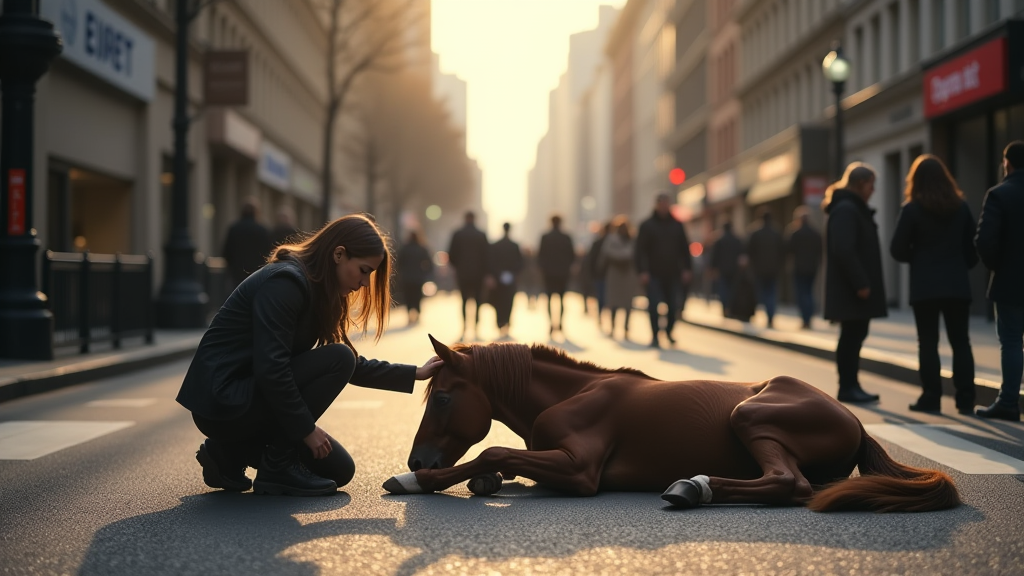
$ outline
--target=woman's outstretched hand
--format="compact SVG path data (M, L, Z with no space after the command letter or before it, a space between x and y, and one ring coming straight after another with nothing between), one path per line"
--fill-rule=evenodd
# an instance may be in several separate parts
M312 433L306 436L303 441L310 449L314 458L319 459L325 458L332 450L332 448L328 434L317 425Z
M444 361L437 356L433 356L422 366L416 369L415 378L418 380L425 380L430 378L435 375L440 368L444 365Z

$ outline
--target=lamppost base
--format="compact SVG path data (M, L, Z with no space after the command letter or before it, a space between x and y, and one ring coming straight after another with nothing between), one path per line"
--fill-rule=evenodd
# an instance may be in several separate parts
M11 359L30 360L53 360L53 346L54 319L51 312L45 308L34 310L0 310L0 357Z

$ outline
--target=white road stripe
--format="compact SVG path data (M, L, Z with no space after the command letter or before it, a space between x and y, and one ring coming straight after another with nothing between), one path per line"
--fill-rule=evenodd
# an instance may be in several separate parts
M130 421L10 421L0 423L0 460L31 460L99 437L135 425Z
M383 405L383 401L377 401L368 400L364 401L342 401L332 404L331 408L342 409L352 409L356 410L363 409L378 409Z
M107 408L140 408L150 406L157 402L157 398L123 398L121 399L109 399L90 401L85 404L86 407Z
M956 426L874 424L865 426L866 431L873 436L884 439L941 464L967 474L1024 474L1024 462L943 431L943 429L958 429L971 430L966 427Z

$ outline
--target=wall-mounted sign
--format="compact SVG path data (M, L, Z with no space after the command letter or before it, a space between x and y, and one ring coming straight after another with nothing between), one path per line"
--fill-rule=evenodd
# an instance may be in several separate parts
M1002 92L1007 89L1007 42L1005 37L993 40L975 49L927 71L924 80L924 110L926 118L932 118L953 111L973 102Z
M286 192L290 189L291 168L292 162L290 156L275 146L264 140L261 144L261 149L258 166L257 174L260 181L282 192Z
M205 57L204 68L204 102L208 105L243 106L248 105L249 72L249 53L245 50L220 50L208 52Z
M796 159L794 154L790 153L786 153L761 162L758 167L758 182L764 182L792 174L796 172Z
M737 191L736 177L735 172L730 170L709 179L706 186L706 194L708 203L712 203L731 198L736 195Z
M62 35L64 45L61 57L71 62L144 101L150 101L153 97L155 88L154 69L155 49L154 42L144 33L99 0L49 0L40 3L40 13L43 18L52 22Z

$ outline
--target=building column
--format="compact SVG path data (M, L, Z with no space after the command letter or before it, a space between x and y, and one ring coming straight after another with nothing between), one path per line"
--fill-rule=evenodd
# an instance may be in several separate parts
M885 80L896 74L899 70L893 70L891 64L891 56L896 48L891 43L892 38L891 29L895 24L890 17L891 13L886 5L879 13L880 22L879 31L881 37L878 43L881 53L879 60L878 81Z
M945 44L942 48L952 45L958 40L957 35L957 0L945 0L944 4L945 20Z
M986 16L985 14L987 2L984 2L976 0L972 0L969 2L970 10L970 28L969 33L972 35L977 34L986 24Z
M899 0L898 11L899 9L899 27L898 31L899 43L898 47L899 53L899 69L896 73L911 69L915 63L911 61L911 44L913 37L912 30L912 26L921 26L918 22L911 22L910 9L910 0Z
M919 54L922 61L931 56L933 52L932 48L933 40L934 16L932 8L932 2L929 0L920 0L919 5L919 28L920 32L919 43Z

